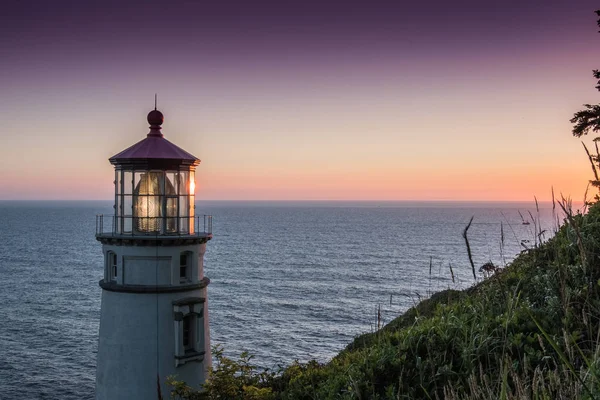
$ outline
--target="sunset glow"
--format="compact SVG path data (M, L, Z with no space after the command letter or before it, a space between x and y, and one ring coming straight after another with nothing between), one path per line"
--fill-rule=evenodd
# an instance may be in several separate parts
M243 4L233 9L215 5L141 3L128 9L114 3L99 7L81 2L68 7L41 2L34 13L15 2L2 17L0 44L5 66L0 72L2 127L0 199L112 199L114 173L106 159L145 137L148 131L145 114L153 108L154 93L158 93L158 108L165 114L164 137L203 160L197 169L198 199L375 200L514 200L551 199L551 190L582 199L592 172L580 142L571 136L569 118L585 103L598 102L591 70L600 66L593 1L570 2L555 0L542 2L508 1L496 6L474 1L445 2L431 1L409 6L396 3L350 7L347 3L295 6L278 3L253 7Z

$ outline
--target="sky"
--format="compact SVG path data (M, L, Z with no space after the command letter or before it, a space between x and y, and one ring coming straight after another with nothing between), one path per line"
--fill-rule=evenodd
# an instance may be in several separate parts
M551 191L582 200L592 172L579 139L572 137L569 118L586 103L597 103L600 97L590 70L600 68L600 36L594 12L600 5L592 0L507 0L500 2L466 0L376 1L136 1L3 1L0 24L0 199L112 199L114 171L107 158L144 138L148 131L146 117L158 92L158 109L165 114L164 137L201 159L196 184L198 200L494 200L550 200Z

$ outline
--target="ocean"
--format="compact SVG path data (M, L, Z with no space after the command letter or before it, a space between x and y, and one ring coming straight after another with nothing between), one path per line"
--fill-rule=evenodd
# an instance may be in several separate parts
M235 357L246 350L255 356L254 362L261 367L272 368L298 360L328 361L358 335L378 329L377 309L381 308L381 323L388 322L422 299L447 288L462 289L475 283L462 234L470 218L474 217L468 235L476 268L489 261L503 266L524 249L535 245L537 234L532 218L540 220L545 239L550 238L557 223L550 205L544 203L538 211L532 203L391 202L197 202L196 214L213 214L213 239L208 244L205 259L205 273L211 280L208 290L210 324L212 344L222 344L226 355ZM50 201L28 202L0 201L0 399L93 399L101 294L98 282L102 276L103 262L100 243L95 240L95 214L112 214L112 203L108 201Z

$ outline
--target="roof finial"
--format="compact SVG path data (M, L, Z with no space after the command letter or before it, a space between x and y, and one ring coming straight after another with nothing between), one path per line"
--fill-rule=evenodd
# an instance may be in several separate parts
M148 122L150 125L150 131L147 136L157 136L161 137L164 136L160 132L161 126L164 120L164 116L161 112L157 110L157 95L155 92L155 106L154 110L150 111L147 117Z

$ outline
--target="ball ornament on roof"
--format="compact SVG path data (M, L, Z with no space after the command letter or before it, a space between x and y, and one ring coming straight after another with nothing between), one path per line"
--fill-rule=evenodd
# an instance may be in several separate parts
M164 118L163 114L159 111L155 109L151 111L150 111L147 117L147 120L149 124L153 127L159 127L163 124L164 120Z

